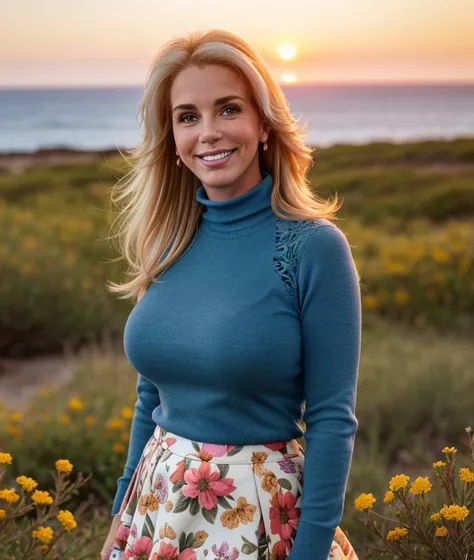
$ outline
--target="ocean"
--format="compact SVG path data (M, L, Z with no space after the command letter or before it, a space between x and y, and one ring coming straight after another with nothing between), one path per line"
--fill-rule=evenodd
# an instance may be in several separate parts
M337 143L354 144L385 140L399 142L423 139L445 139L474 136L474 84L444 84L440 85L301 85L283 86L292 114L306 124L306 142L315 146L329 146ZM142 91L140 87L104 88L32 89L0 89L0 152L31 152L38 149L61 147L85 149L132 148L140 139L140 127L137 116L138 102Z

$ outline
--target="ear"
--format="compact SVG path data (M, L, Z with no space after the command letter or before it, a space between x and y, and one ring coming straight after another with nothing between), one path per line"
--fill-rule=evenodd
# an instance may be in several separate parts
M268 137L271 130L270 124L266 122L265 121L262 125L261 130L259 141L264 143L265 142L268 140Z

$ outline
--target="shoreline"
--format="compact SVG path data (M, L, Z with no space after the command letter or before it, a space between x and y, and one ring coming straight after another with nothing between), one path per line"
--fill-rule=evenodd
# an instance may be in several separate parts
M39 148L32 151L0 151L0 172L19 174L28 168L97 162L98 159L103 158L119 156L121 152L125 154L134 148L132 147L115 147L87 149L62 146ZM468 135L459 135L454 137L438 137L414 139L402 141L397 139L377 140L368 140L364 142L336 142L330 145L311 145L313 150L324 149L330 149L334 147L348 147L361 148L376 144L406 145L424 143L452 142L459 140L474 140L474 136Z

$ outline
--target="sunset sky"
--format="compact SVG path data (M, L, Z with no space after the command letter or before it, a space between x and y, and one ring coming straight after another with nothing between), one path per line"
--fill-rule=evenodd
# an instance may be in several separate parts
M218 28L236 33L253 45L266 60L281 82L285 74L292 76L296 83L321 82L334 83L439 82L474 82L474 0L396 0L385 2L377 0L242 0L231 2L212 0L113 0L19 0L2 5L2 33L0 55L0 87L26 86L141 85L155 53L164 42L192 30ZM283 61L277 53L282 44L294 45L297 54L293 60Z

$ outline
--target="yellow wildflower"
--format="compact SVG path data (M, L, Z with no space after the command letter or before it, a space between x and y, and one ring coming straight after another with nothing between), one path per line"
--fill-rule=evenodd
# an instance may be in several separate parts
M369 310L374 309L379 306L376 297L372 295L364 295L362 299L363 306L367 309Z
M22 434L22 430L20 426L16 425L8 424L6 428L6 432L11 435L18 436L19 436Z
M40 526L37 530L33 530L32 532L32 536L37 539L44 543L50 543L53 538L54 534L52 529L49 527Z
M0 499L1 499L9 503L16 503L20 498L20 497L13 488L9 488L11 489L6 489L0 490Z
M416 495L425 494L432 490L432 485L428 477L419 477L413 481L410 488L410 493Z
M72 471L73 467L73 465L69 460L65 459L60 459L55 462L56 469L58 472L62 472L68 474Z
M444 447L442 450L442 452L448 454L452 454L456 453L457 449L454 447Z
M90 415L87 415L84 420L86 425L88 426L92 426L95 422L95 420L94 416Z
M128 406L125 406L121 408L121 413L122 417L126 419L131 420L133 417L134 412L132 408Z
M113 445L113 449L115 453L124 453L125 451L125 447L123 443L119 442L115 442Z
M38 482L33 479L34 478L27 477L22 475L17 477L16 480L21 487L27 492L31 492L38 486Z
M435 537L443 537L447 535L448 534L448 530L447 527L443 526L439 527L437 527L435 533Z
M460 480L467 483L474 482L474 473L470 469L466 467L467 468L460 468L459 471L459 476Z
M111 418L107 423L107 428L112 429L123 430L125 426L123 419L115 417L116 418Z
M69 409L75 411L79 411L83 409L84 408L84 404L79 398L73 397L68 400L68 405Z
M408 530L405 528L397 527L387 533L387 540L394 541L399 540L404 537L408 534Z
M441 514L439 513L433 513L430 517L431 520L435 522L441 522L442 520Z
M436 262L441 263L448 261L449 261L450 257L449 253L445 250L441 248L436 248L432 250L431 254L433 258Z
M0 451L0 464L11 464L12 462L12 457L10 453L1 453Z
M461 506L454 504L450 505L445 505L441 508L440 513L445 519L449 520L460 521L464 521L469 514L469 510L465 506Z
M126 443L128 443L130 438L130 436L129 432L125 431L120 434L120 439Z
M32 500L36 503L40 505L49 505L53 503L53 499L50 495L48 491L44 491L36 490L31 496Z
M397 304L402 306L406 304L409 300L409 295L405 289L400 288L394 291L394 299Z
M392 477L389 483L389 489L395 492L396 491L402 489L406 487L410 478L409 476L403 474L399 474Z
M355 499L354 504L355 508L359 511L363 511L365 510L372 509L373 505L376 501L372 493L362 493Z
M70 511L66 510L60 510L56 517L61 523L66 531L70 531L76 528L77 527L77 523L73 515Z
M446 462L442 461L438 461L436 462L435 462L431 465L435 468L440 468L446 466Z
M0 509L0 521L2 521L6 516L6 511L4 509Z
M385 502L383 503L388 503L392 502L395 498L395 494L390 490L385 493L383 501Z
M15 412L17 413L12 413L10 416L10 421L14 422L18 422L21 421L22 416L21 413Z
M69 416L65 414L61 413L58 417L60 423L65 425L70 423L71 421Z

